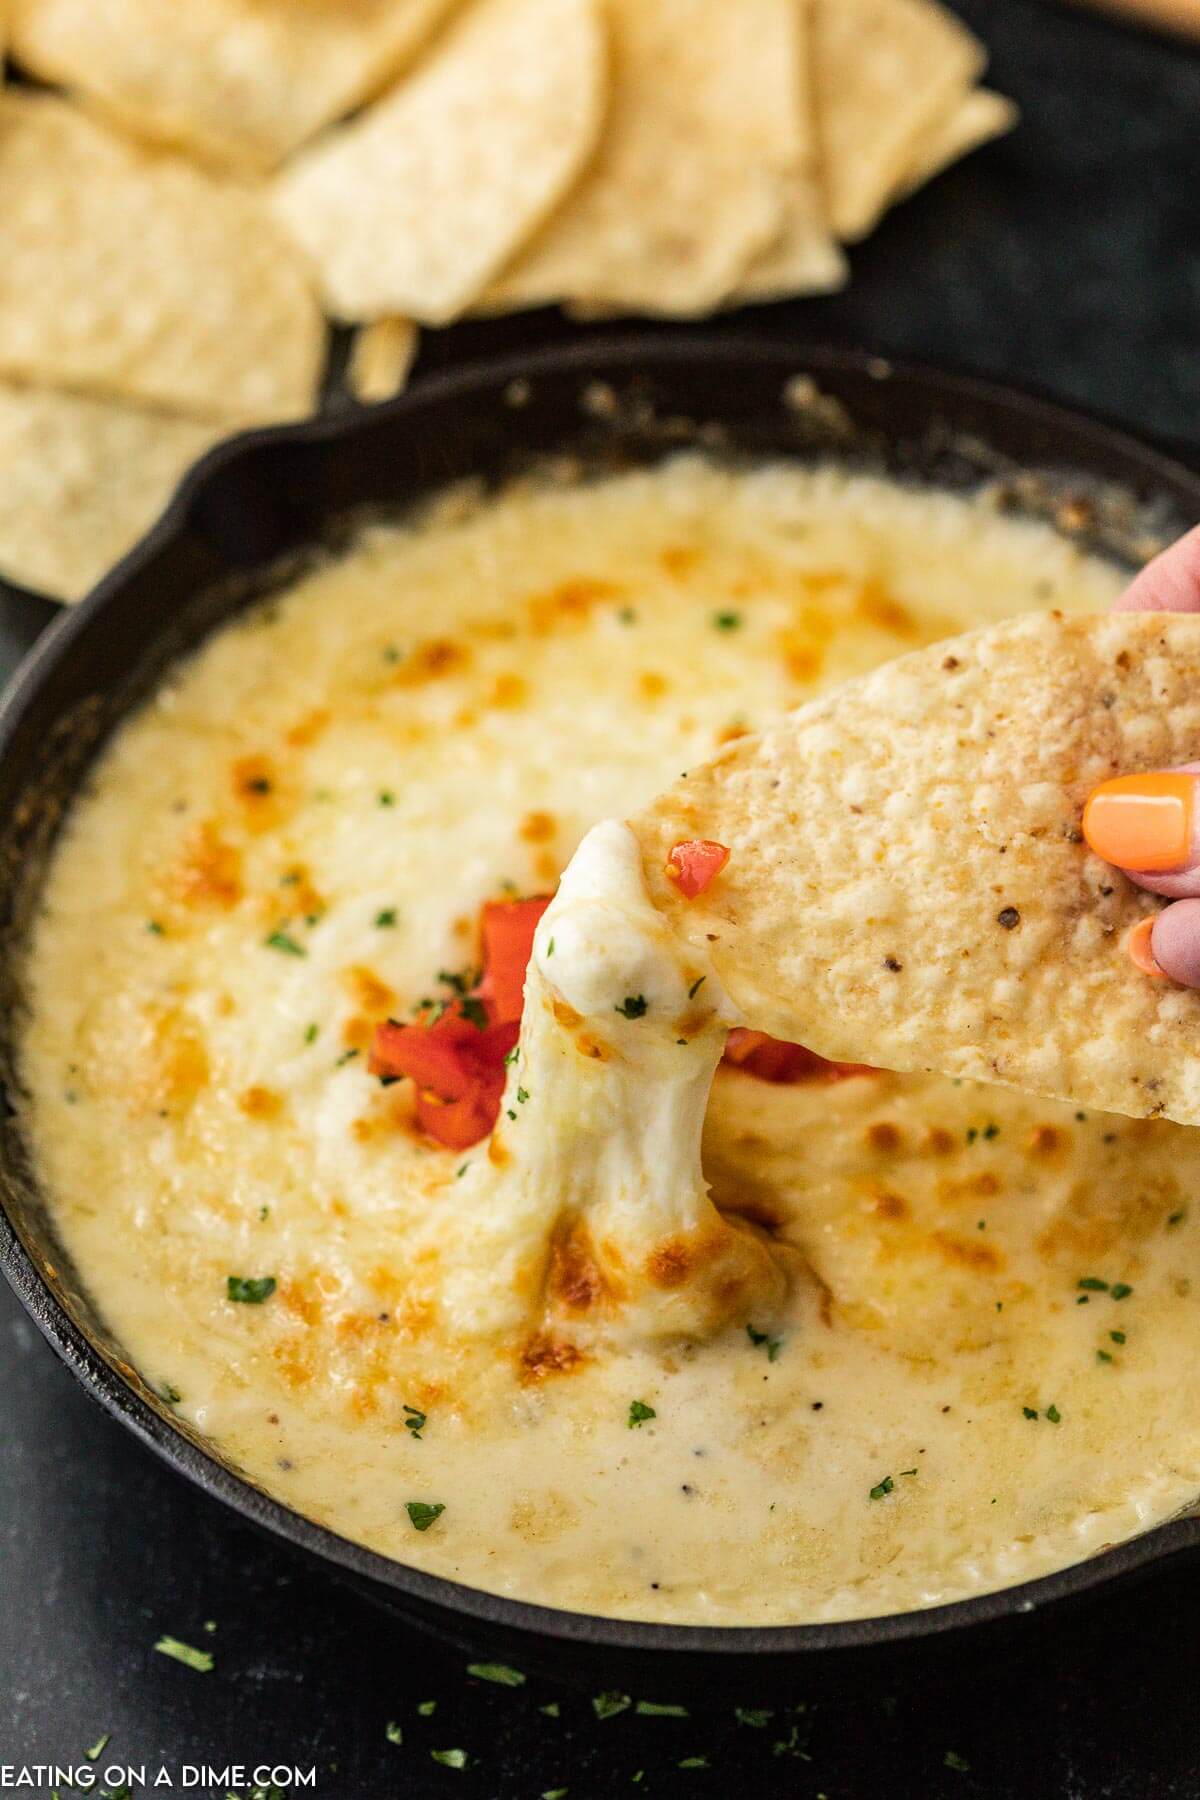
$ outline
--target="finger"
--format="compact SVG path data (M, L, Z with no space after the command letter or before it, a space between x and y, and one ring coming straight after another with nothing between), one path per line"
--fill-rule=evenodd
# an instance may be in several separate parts
M1114 778L1094 789L1085 806L1082 824L1084 838L1095 854L1121 869L1143 889L1174 899L1200 896L1200 762L1175 769Z
M1154 558L1135 578L1116 604L1114 610L1192 612L1200 611L1200 528L1198 526Z
M1154 960L1165 975L1178 982L1191 987L1200 987L1200 899L1189 898L1168 907L1154 920L1150 941Z

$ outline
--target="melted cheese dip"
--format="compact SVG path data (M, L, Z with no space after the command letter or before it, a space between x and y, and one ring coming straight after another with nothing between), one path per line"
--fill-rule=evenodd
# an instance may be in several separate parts
M396 1559L530 1601L634 1618L734 1624L840 1618L924 1606L1050 1571L1159 1520L1200 1492L1200 1315L1189 1285L1200 1232L1200 1135L935 1079L874 1075L782 1088L722 1066L705 1119L703 1168L724 1222L792 1272L784 1293L748 1285L745 1309L670 1336L641 1318L599 1324L544 1242L545 1189L512 1181L486 1144L456 1155L420 1137L409 1081L384 1088L365 1068L372 1027L443 991L438 976L474 963L479 905L505 892L547 892L592 824L624 817L717 745L831 683L939 636L1042 604L1099 611L1113 601L1120 578L1044 530L971 503L822 469L729 473L691 457L587 487L520 486L487 503L452 495L409 526L371 530L352 552L216 634L119 733L97 765L57 849L29 957L25 1124L62 1240L132 1362L223 1458L297 1510ZM638 1181L661 1207L652 1094L639 1140L604 1161L615 1244L638 1229ZM528 1355L549 1311L573 1358ZM501 1117L501 1142L534 1144L535 1119ZM229 1299L229 1276L276 1287L259 1302Z

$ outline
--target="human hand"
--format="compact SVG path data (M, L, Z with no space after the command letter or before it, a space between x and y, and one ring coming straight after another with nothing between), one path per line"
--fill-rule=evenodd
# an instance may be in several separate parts
M1174 903L1133 929L1127 943L1133 962L1148 975L1170 978L1190 987L1200 987L1200 774L1200 761L1169 770L1115 778L1102 784L1090 796L1083 817L1083 832L1090 848L1147 891L1167 897ZM1169 547L1143 569L1117 603L1116 610L1200 612L1200 526Z

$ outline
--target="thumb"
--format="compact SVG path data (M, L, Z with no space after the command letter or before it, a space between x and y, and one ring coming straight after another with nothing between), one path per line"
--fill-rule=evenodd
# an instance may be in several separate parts
M1082 821L1083 836L1094 853L1124 871L1139 886L1168 898L1200 897L1200 763L1189 763L1175 769L1117 777L1100 784L1087 800Z
M1089 798L1083 816L1083 835L1094 853L1123 870L1139 887L1177 901L1157 915L1142 921L1130 934L1126 944L1135 963L1147 974L1162 974L1191 987L1200 986L1200 785L1200 764L1187 764L1176 769L1115 778L1100 785Z

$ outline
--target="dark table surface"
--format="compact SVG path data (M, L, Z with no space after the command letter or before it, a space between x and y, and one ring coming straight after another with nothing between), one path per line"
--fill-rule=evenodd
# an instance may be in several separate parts
M999 1656L965 1642L951 1674L908 1652L837 1698L798 1685L792 1704L758 1727L707 1700L687 1718L595 1717L588 1697L532 1680L520 1691L469 1679L463 1659L396 1625L181 1483L89 1402L4 1290L0 1315L0 1791L34 1763L74 1763L108 1731L113 1738L96 1763L164 1765L175 1792L185 1787L185 1766L315 1765L322 1800L463 1795L531 1799L566 1788L574 1800L619 1794L871 1797L1200 1796L1200 1569L1177 1566L1069 1617L1039 1619ZM892 215L855 255L852 286L828 300L762 309L728 323L796 341L856 343L953 362L1050 389L1200 454L1200 54L1085 15L1032 0L959 0L959 9L992 46L992 80L1024 109L1020 132L960 166ZM421 368L565 336L571 328L546 313L427 338ZM0 592L0 668L6 674L52 614L49 606ZM152 1652L164 1631L213 1651L213 1671L201 1674ZM465 1772L434 1762L430 1751L467 1750ZM193 1792L250 1791L249 1779L217 1779Z

